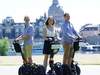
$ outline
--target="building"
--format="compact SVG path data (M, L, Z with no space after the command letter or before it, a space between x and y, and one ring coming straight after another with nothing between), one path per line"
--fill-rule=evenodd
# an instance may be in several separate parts
M58 33L60 33L60 27L62 24L64 20L63 18L64 12L60 5L59 4L58 0L53 0L51 5L48 10L48 15L47 17L46 13L45 12L43 16L39 16L41 17L38 19L37 18L35 23L34 21L34 25L35 33L34 38L38 39L42 39L41 38L43 39L43 32L42 33L43 29L43 25L44 26L46 21L48 16L51 16L53 16L56 22L56 26L58 30Z
M82 26L80 30L80 34L82 37L95 36L93 35L98 36L99 33L100 35L100 25L98 24L99 25L87 24L83 26Z
M58 0L53 0L52 3L53 4L49 7L48 12L48 16L53 16L56 21L58 27L59 26L60 26L64 20L63 19L64 12L60 5L59 4Z
M84 42L88 42L90 44L100 44L100 24L95 25L91 24L85 24L85 25L81 27L80 31L80 35L81 35L84 41Z
M43 39L43 28L45 24L45 22L47 18L46 14L43 15L45 16L40 16L38 20L37 18L35 23L34 21L34 29L35 31L34 38L40 40L38 39Z
M9 39L13 39L20 35L22 32L23 34L24 28L24 23L15 23L13 18L11 17L5 17L7 18L3 19L2 23L0 25L0 38L4 37L8 37ZM48 12L48 16L53 16L56 21L56 26L60 27L63 21L63 18L64 12L59 4L58 0L53 0L52 3L53 4L49 7ZM37 21L33 23L30 23L34 26L35 32L34 37L37 38L42 38L43 36L42 32L43 30L43 26L47 18L47 16L45 12L43 16L40 16L40 18L35 20ZM59 31L60 31L60 30L58 27Z
M0 25L0 38L7 37L10 39L14 39L19 36L19 35L23 33L24 29L24 23L15 23L13 18L11 17L5 17L7 18L3 19L2 23Z

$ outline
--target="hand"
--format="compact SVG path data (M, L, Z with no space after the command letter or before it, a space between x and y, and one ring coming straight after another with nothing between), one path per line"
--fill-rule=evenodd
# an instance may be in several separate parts
M54 39L51 38L48 38L50 41Z
M19 42L19 39L17 38L13 41L18 42Z
M17 41L18 41L22 39L23 35L20 36L15 39Z
M61 37L56 37L57 40L61 40Z
M45 38L45 40L48 40L48 38Z
M19 41L18 37L17 39L16 37L15 41Z

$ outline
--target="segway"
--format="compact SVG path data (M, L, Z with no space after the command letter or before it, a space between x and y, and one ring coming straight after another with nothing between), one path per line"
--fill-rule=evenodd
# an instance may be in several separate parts
M57 75L80 75L81 71L80 67L78 66L78 62L77 64L73 59L71 65L66 64L62 64L59 62L55 63L53 69L54 67L54 70L56 74ZM79 50L79 45L80 39L79 38L77 39L76 40L73 44L73 53L72 57L74 60L75 52Z
M55 71L54 64L54 60L53 59L55 54L57 54L59 50L60 46L60 45L59 41L56 40L55 42L54 38L51 43L51 50L50 55L50 59L53 58L51 59L53 60L49 60L49 65L50 69L47 73L47 75L57 75Z
M77 63L73 60L72 59L71 65L66 64L62 64L62 67L60 67L60 72L62 72L62 74L60 75L80 75L81 71L79 65L78 67L78 63ZM73 44L73 52L71 51L70 53L72 54L72 57L74 60L75 52L79 50L79 46L80 38L77 38L75 42ZM57 71L56 74L59 74L59 71ZM59 64L61 64L60 62ZM73 53L71 53L71 52L72 52ZM57 69L58 69L58 68L57 67Z
M45 69L43 65L38 65L34 63L30 64L24 64L21 66L20 67L18 71L18 75L45 75ZM19 41L14 40L13 44L14 46L14 48L16 52L20 52L23 60L25 60L23 52L19 43Z
M72 59L71 68L72 75L80 75L81 71L80 66L79 68L78 63L73 60ZM74 60L75 52L78 51L80 47L79 48L79 43L81 39L79 38L77 38L75 42L73 44L73 55L72 57Z
M18 73L18 75L32 75L32 66L29 64L24 64L19 68ZM21 44L20 46L19 41L14 40L13 44L14 46L15 51L21 53L22 59L25 60L23 52L21 48Z
M63 65L59 62L54 63L53 56L54 58L54 55L58 53L59 49L61 46L59 42L60 41L55 40L57 41L53 40L53 42L51 42L51 49L50 58L52 58L52 60L49 60L49 63L50 69L47 73L47 75L63 75L64 73L63 74L63 69L67 71L65 72L69 75L73 75L71 73L71 71L68 65Z

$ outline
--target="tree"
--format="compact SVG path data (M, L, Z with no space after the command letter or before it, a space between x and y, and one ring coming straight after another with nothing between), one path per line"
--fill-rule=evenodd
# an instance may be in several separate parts
M9 42L7 38L2 38L4 39L0 39L0 55L2 56L6 56L7 54L7 52L9 48Z

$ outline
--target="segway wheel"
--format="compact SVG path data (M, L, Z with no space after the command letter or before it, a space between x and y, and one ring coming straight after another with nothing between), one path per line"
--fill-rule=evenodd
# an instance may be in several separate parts
M55 71L49 70L47 73L47 75L56 75Z
M18 75L23 75L21 66L18 71Z
M79 66L77 64L76 66L75 64L76 68L77 75L80 75L81 74L81 70Z

